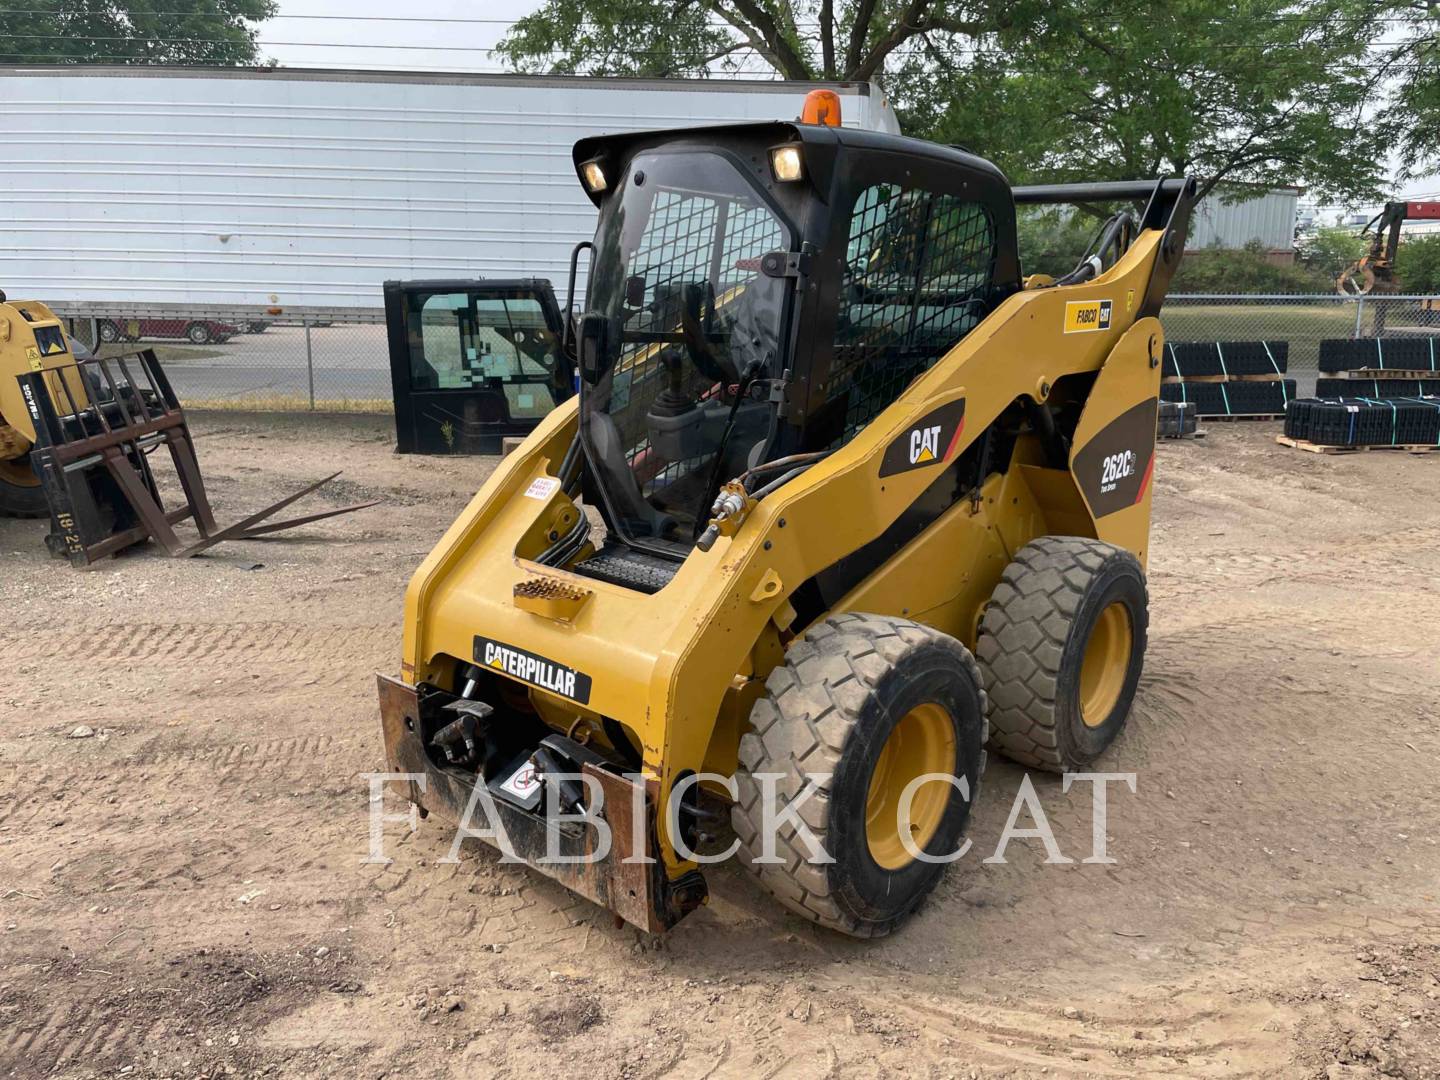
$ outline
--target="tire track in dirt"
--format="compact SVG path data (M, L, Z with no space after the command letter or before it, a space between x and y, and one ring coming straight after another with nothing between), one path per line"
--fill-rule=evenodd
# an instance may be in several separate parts
M383 768L375 736L357 730L342 738L322 733L208 746L151 747L136 755L99 762L86 760L32 770L18 763L0 772L8 797L0 801L0 843L18 878L51 886L74 880L75 896L148 893L174 882L204 886L239 868L280 872L309 865L318 845L353 849L361 858L367 837L368 786L356 773ZM65 846L58 879L52 863L57 839ZM194 825L200 807L207 807L208 824ZM297 815L308 827L296 828Z
M459 863L445 863L453 837L449 830L434 830L429 823L422 823L422 832L403 845L387 844L387 854L395 860L387 866L376 864L360 866L366 892L409 927L407 932L427 935L435 928L443 928L444 940L467 939L474 945L517 945L530 935L541 934L550 942L569 936L584 938L590 920L610 921L606 913L526 866L502 863L498 852L477 849L473 840L462 850Z
M378 733L357 730L341 735L319 734L233 743L213 747L149 746L123 756L79 759L58 764L43 748L29 749L0 766L0 783L6 793L0 797L0 826L19 826L54 808L67 817L84 808L112 816L134 803L160 810L183 799L207 803L215 792L239 788L262 792L320 790L342 786L352 790L357 801L367 800L369 788L363 774L386 771Z
M87 661L109 662L135 660L194 664L214 661L230 667L261 659L314 663L330 656L337 663L354 663L357 657L388 654L399 657L400 629L398 619L391 624L308 626L300 622L282 621L231 623L111 623L88 628L64 628L44 633L0 632L0 659L51 659L61 656L85 657Z
M1114 1076L1197 1076L1188 1059L1198 1057L1210 1063L1240 1054L1246 1059L1222 1070L1204 1069L1208 1076L1251 1076L1254 1059L1274 1058L1284 1043L1260 1026L1270 1020L1269 1009L1242 1009L1222 1018L1211 1010L1154 1012L1149 1015L1104 1015L1092 1009L1024 1009L957 996L953 990L938 998L876 986L890 1007L945 1046L964 1046L1008 1067ZM1214 1030L1216 1026L1235 1031L1221 1035Z
M284 768L302 761L316 764L336 751L357 754L365 743L374 743L377 769L381 755L378 732L343 739L334 735L320 734L195 747L162 742L158 737L151 744L129 751L121 751L113 756L91 756L59 769L70 776L93 775L97 769L143 769L159 767L174 769L203 765L213 769L225 770L245 765L257 767ZM19 742L18 750L0 745L6 763L15 766L54 760L55 748L42 740L28 739Z
M336 981L354 978L354 955L335 937L328 938L338 947L317 952L313 928L287 925L283 944L276 951L257 952L248 940L221 946L170 943L159 926L153 940L126 948L76 952L65 946L54 952L50 938L15 977L30 985L23 991L0 986L0 1005L16 1005L17 1022L0 1032L0 1073L26 1077L59 1073L68 1077L134 1073L137 1077L249 1075L274 1074L275 1067L259 1068L252 1039L239 1040L240 1031L286 1015L330 990L345 994ZM311 1072L287 1068L281 1075Z
M1389 553L1377 550L1351 552L1338 549L1319 551L1287 551L1278 554L1220 551L1209 553L1188 552L1152 561L1148 580L1160 594L1167 596L1175 589L1193 596L1193 585L1198 580L1213 581L1220 594L1274 582L1335 584L1337 567L1342 566L1358 578L1391 579L1412 576L1429 579L1433 572L1411 562L1401 552Z
M21 1075L45 1075L66 1064L88 1070L97 1064L137 1059L152 1036L163 1027L163 1023L133 1025L104 1007L86 1004L79 1004L42 1014L39 1022L17 1025L0 1044L0 1066L8 1060L24 1069Z

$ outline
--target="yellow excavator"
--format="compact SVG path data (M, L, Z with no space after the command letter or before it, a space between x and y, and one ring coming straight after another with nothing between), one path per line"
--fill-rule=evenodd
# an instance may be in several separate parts
M1146 567L1163 338L1157 314L1181 256L1195 184L1186 178L1014 188L994 165L958 148L838 126L838 102L820 101L800 121L587 137L574 146L575 174L599 212L583 305L569 335L581 385L496 470L415 573L406 593L401 674L378 679L385 754L397 793L648 931L664 930L708 898L704 866L733 854L791 911L846 935L877 936L894 929L922 902L959 846L989 748L1041 770L1085 770L1123 730L1141 671L1147 630ZM1115 203L1077 269L1061 277L1025 276L1017 252L1016 205Z

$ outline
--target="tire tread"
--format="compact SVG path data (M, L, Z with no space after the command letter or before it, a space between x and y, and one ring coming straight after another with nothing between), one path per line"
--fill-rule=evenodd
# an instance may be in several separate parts
M1057 728L1056 695L1061 662L1071 625L1091 583L1111 559L1136 560L1128 551L1092 538L1045 535L1024 546L1006 568L982 617L976 649L990 703L990 746L1020 764L1062 773L1066 766Z
M905 619L842 612L819 621L788 646L786 660L767 677L765 694L756 702L750 717L752 729L739 740L738 800L732 814L740 859L786 908L817 923L851 936L876 937L889 933L905 915L878 923L848 916L833 896L825 868L806 862L806 848L792 827L780 830L775 853L786 861L784 865L754 861L761 856L761 789L750 774L776 772L792 774L779 788L787 801L794 801L806 789L797 783L798 776L834 774L867 695L909 649L934 642L954 646L978 689L984 686L976 659L958 641L934 629ZM820 844L828 850L828 783L818 786L800 813ZM982 717L986 716L984 689L980 689ZM989 727L982 728L982 747Z

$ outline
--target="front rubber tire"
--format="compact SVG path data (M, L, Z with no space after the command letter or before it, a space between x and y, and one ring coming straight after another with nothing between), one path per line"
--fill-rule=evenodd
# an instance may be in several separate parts
M1007 567L982 617L976 650L990 704L990 746L1020 764L1057 772L1084 770L1111 745L1126 724L1142 669L1148 623L1148 597L1143 570L1133 553L1089 538L1049 536L1028 543Z
M25 483L19 482L19 471L22 467L19 462L0 462L0 516L27 518L45 517L48 513L48 504L42 487L32 473Z
M209 328L202 323L193 323L185 328L185 336L192 343L196 345L205 345L212 341L212 334Z
M741 738L732 823L740 841L739 858L785 907L827 928L860 938L887 935L915 910L939 880L945 865L895 853L899 827L886 821L896 794L912 776L933 771L964 777L968 799L948 783L933 780L917 790L911 821L924 821L924 836L911 836L914 846L928 855L946 857L957 851L984 766L985 699L976 662L960 641L907 619L843 613L818 622L790 645L784 662L771 673L749 719L753 730ZM778 831L774 852L784 863L757 862L764 852L761 773L781 774L776 791L785 804L814 789L799 813L833 863L809 863L807 846L788 825ZM919 732L920 748L908 755L898 752L909 731ZM918 772L891 775L907 759Z
M100 342L109 344L121 341L125 337L119 326L113 322L106 320L100 322L98 328L98 334Z

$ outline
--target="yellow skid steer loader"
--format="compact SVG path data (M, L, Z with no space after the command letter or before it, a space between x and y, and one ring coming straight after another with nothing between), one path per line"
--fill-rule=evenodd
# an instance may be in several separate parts
M572 335L581 394L560 406L499 467L413 576L406 598L401 678L379 678L386 759L399 793L646 930L664 930L708 897L702 866L733 851L786 907L820 924L857 937L888 933L921 903L958 847L989 747L1031 767L1081 770L1105 750L1124 726L1141 670L1147 630L1146 566L1162 341L1157 315L1182 251L1195 183L1187 178L1013 189L995 166L958 148L835 126L835 111L822 123L769 123L587 138L574 147L576 173L599 212L584 298ZM1023 278L1016 248L1016 204L1121 203L1072 274Z

